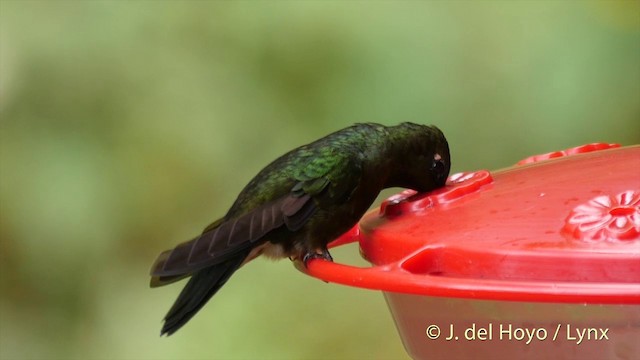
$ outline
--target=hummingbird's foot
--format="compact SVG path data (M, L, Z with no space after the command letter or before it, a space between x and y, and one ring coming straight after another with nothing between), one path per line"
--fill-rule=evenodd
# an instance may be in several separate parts
M328 261L333 262L333 259L331 255L327 249L325 248L326 249L322 249L320 253L319 253L315 251L306 253L303 258L302 260L306 268L309 260L314 259L322 259Z

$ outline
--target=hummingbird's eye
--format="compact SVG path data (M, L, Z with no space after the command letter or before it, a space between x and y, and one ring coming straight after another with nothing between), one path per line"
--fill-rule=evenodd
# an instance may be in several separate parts
M443 173L445 170L445 165L443 160L441 159L439 160L434 160L432 164L432 170L437 173Z
M438 154L435 155L431 165L431 170L437 184L441 185L445 184L448 173L448 169L444 159Z
M436 154L434 157L431 167L431 170L439 174L444 173L442 172L446 171L445 167L446 168L444 161L440 155Z

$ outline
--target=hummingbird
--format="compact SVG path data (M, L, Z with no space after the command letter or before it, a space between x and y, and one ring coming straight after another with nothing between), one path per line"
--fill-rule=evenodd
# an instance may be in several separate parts
M205 228L200 235L160 254L151 269L150 287L159 287L190 277L164 319L161 335L171 335L183 326L196 314L239 268L260 255L275 259L287 257L294 261L302 261L305 266L312 259L333 260L327 248L327 244L352 228L372 205L381 190L391 187L402 187L425 192L444 186L450 170L450 153L445 135L436 127L406 122L395 126L386 126L374 123L359 123L335 132L308 144L291 150L266 166L246 185L225 215Z

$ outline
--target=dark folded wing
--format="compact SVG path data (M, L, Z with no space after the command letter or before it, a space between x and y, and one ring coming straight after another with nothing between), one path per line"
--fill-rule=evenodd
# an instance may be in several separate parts
M217 227L210 229L194 239L180 244L173 249L163 252L157 259L152 268L151 275L157 278L157 286L172 282L182 277L181 275L188 274L205 267L215 265L225 261L234 255L249 248L271 231L285 224L292 232L302 226L315 211L315 205L310 195L303 193L291 193L286 196L263 205L249 212L231 220L219 222Z
M161 286L178 280L202 268L219 264L252 247L274 229L285 226L291 231L299 230L313 215L318 209L346 202L360 182L362 173L359 158L346 153L338 153L334 151L330 156L311 156L308 163L292 176L296 183L287 195L262 205L244 214L229 220L218 221L208 226L204 233L192 240L180 244L173 249L162 253L152 267L152 286Z

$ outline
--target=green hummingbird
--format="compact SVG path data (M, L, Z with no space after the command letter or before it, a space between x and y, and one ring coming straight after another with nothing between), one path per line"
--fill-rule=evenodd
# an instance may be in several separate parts
M450 154L446 136L436 127L405 122L396 126L385 126L373 123L356 124L328 135L318 140L291 150L265 167L246 185L224 217L207 226L200 235L160 254L151 269L151 287L163 286L189 276L189 280L165 317L161 334L171 335L189 321L226 282L235 271L259 255L275 258L288 257L293 260L301 260L306 265L309 260L318 258L333 261L326 245L354 226L369 208L383 188L402 187L424 192L444 186L450 170Z

